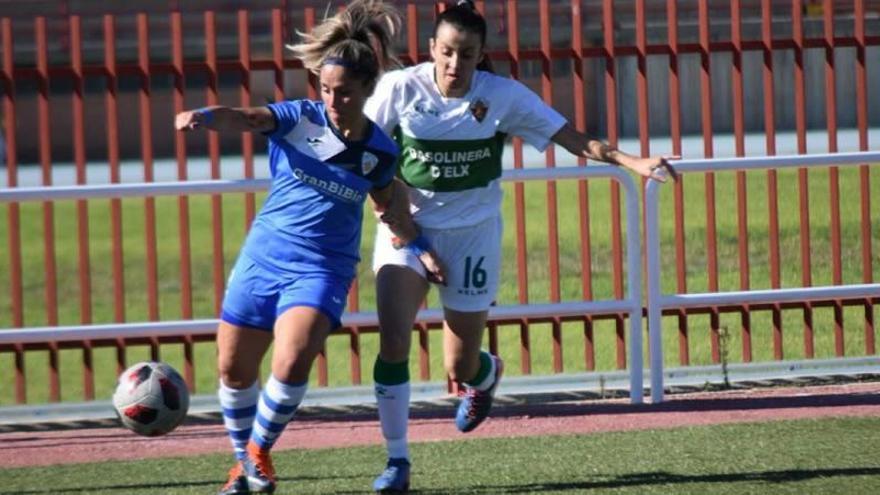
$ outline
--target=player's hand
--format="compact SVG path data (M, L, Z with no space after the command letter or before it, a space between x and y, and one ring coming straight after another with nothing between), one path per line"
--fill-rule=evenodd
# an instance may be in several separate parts
M433 250L429 250L418 256L420 261L426 269L426 277L429 282L439 284L445 286L447 282L446 277L446 268L444 264Z
M178 113L175 117L175 129L179 131L190 131L198 129L202 127L208 123L209 118L206 118L206 112L200 109L201 110L186 111Z
M677 181L678 175L674 168L667 161L680 159L680 156L664 156L666 155L643 158L638 158L628 167L640 175L661 182L666 182L669 177Z
M402 225L406 225L405 218L401 218L401 214L388 210L378 211L380 210L374 210L374 214L379 221L387 225L392 232L393 232Z

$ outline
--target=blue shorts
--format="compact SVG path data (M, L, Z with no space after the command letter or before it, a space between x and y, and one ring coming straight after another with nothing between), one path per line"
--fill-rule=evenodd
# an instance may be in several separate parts
M345 308L347 296L352 281L329 273L278 274L259 265L246 254L241 253L228 279L227 288L222 307L221 319L230 324L272 331L276 318L289 308L296 306L308 306L318 309L329 318L334 329L341 325L341 316Z

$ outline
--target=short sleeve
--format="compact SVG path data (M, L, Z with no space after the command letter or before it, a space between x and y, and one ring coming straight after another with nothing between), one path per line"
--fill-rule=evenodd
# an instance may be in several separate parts
M388 155L388 162L383 165L382 172L373 179L373 187L377 189L382 189L388 186L394 178L397 172L397 155Z
M398 168L399 150L395 143L383 133L381 141L382 145L371 150L378 159L378 163L373 172L366 177L371 181L373 188L381 189L389 185L397 173Z
M301 101L297 100L293 101L283 101L266 105L272 113L276 122L275 129L266 135L270 138L276 138L286 136L296 125L300 119L302 111Z
M406 74L404 70L396 70L384 74L380 79L373 94L367 101L364 108L365 115L378 125L387 134L391 134L396 126L399 125L400 117L399 110L395 102L405 99L398 89L399 83Z
M508 81L506 91L509 101L516 102L509 110L499 124L499 130L513 136L517 136L540 151L546 149L552 137L567 123L567 119L547 104L533 91L518 81L510 79L505 79Z

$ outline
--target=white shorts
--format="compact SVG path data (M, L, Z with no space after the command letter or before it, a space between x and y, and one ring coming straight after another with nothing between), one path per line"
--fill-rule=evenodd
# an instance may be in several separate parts
M453 310L465 312L475 312L487 310L495 300L499 284L502 226L502 216L498 215L473 226L454 229L423 229L422 233L430 242L432 247L446 266L447 286L438 285L443 306ZM407 266L425 278L426 270L416 256L404 249L394 249L391 242L392 234L386 225L380 223L377 229L373 260L373 271L377 272L384 265Z

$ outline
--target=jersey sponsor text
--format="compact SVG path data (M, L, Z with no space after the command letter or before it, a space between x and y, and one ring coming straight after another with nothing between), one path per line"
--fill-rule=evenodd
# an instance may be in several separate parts
M412 147L406 149L410 159L418 160L424 163L452 163L471 162L488 158L492 156L492 151L489 147L485 147L473 150L465 151L427 151Z
M365 198L364 194L352 188L334 181L330 181L309 175L299 168L293 168L293 176L304 183L308 184L326 193L343 200L357 203L362 202Z
M459 165L445 166L441 167L433 165L430 168L431 176L436 179L439 178L460 178L467 177L469 173L470 164Z

